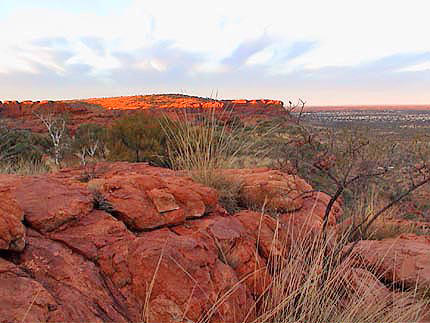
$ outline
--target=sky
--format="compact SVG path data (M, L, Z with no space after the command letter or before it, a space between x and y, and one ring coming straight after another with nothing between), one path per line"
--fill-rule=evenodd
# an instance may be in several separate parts
M430 104L430 18L430 0L266 0L262 1L224 0L211 1L197 0L0 0L0 100L19 100L64 99L162 93L179 93L217 98L266 98L286 100L304 99L309 105L400 104Z

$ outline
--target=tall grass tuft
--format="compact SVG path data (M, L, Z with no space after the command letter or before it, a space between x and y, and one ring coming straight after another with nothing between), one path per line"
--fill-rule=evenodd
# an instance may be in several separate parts
M0 163L0 174L4 174L27 175L35 175L44 174L50 172L51 168L47 164L42 161L32 161L30 160L20 159L17 161Z
M263 298L258 318L253 323L320 322L407 322L416 321L423 313L425 304L419 301L410 302L416 297L415 293L398 293L388 290L372 273L362 270L354 271L351 257L341 262L342 255L335 252L347 244L343 237L333 245L334 239L325 240L317 236L307 241L297 239L289 249L287 254L282 256L274 255L271 260L272 275L273 279L270 289ZM355 280L353 275L357 275Z
M364 269L354 268L354 260L351 256L342 260L343 254L335 251L342 250L348 244L346 235L337 238L334 232L330 234L328 239L323 239L321 235L302 234L299 230L294 237L293 232L289 232L288 238L281 238L278 230L275 230L266 269L272 278L264 294L257 299L256 308L252 309L244 322L249 322L256 312L256 317L251 323L272 323L307 322L317 323L336 322L348 323L365 322L384 322L388 323L417 322L426 314L426 310L429 303L418 291L401 291L391 290L382 283L378 276ZM217 303L209 312L216 313ZM233 292L229 290L226 297ZM278 228L282 226L278 222ZM255 252L258 253L258 245Z
M237 163L240 156L244 156L252 150L264 136L270 134L270 130L263 134L256 133L257 126L246 126L235 117L233 115L231 110L221 110L211 109L201 113L196 116L184 110L183 112L176 112L175 119L178 121L171 121L171 118L165 117L162 124L167 137L168 155L169 164L173 169L180 170L186 170L196 180L204 184L211 186L219 169L228 168L234 168Z

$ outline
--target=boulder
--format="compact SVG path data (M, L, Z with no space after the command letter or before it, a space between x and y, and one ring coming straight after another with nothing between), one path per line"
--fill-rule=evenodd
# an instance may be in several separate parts
M361 241L356 245L351 254L354 260L354 266L366 268L389 283L406 287L407 288L417 288L425 290L430 288L430 236L417 236L413 234L404 234L396 238L386 239L379 241ZM346 250L350 247L346 246Z
M205 316L212 322L239 322L245 318L254 303L250 293L243 284L239 284L239 279L234 270L219 259L218 250L214 242L208 239L201 233L195 233L191 235L178 235L166 229L146 233L136 240L129 256L129 267L130 273L133 278L131 286L137 298L141 300L150 299L145 309L149 322L175 322L187 319L193 321L202 320Z
M182 223L187 219L200 217L214 210L217 204L217 194L215 190L211 190L193 182L189 179L176 176L164 177L162 173L157 175L131 173L125 178L121 175L115 175L99 182L98 192L101 199L101 207L120 219L132 230L141 231L169 225L176 225Z
M29 177L22 180L20 184L14 190L14 194L19 205L23 211L26 222L34 229L43 232L51 231L65 224L89 213L93 207L93 196L86 186L78 182L67 180L59 180L55 178L47 176Z
M288 229L289 239L290 243L311 243L321 234L322 230L326 207L331 197L322 192L313 192L304 196L302 207L295 212L285 213L279 215L280 222ZM340 202L336 201L333 205L328 217L327 228L332 243L334 243L339 231L336 224L343 214Z
M262 168L258 169L240 169L222 170L223 175L233 182L241 186L240 193L241 203L254 209L263 209L280 213L296 211L302 207L304 202L304 197L312 191L312 187L299 177L291 175L275 170L271 170L267 168Z
M65 316L65 321L86 322L127 322L127 311L115 298L114 293L111 292L105 279L101 274L96 264L90 261L72 249L60 243L44 237L30 229L28 233L28 244L23 253L19 254L18 265L46 288L55 300L59 303L58 308Z
M63 243L76 252L93 261L97 260L99 249L108 248L118 242L123 241L131 242L135 237L126 227L123 223L104 211L94 210L92 212L71 223L66 227L56 231L50 232L47 236L51 239Z

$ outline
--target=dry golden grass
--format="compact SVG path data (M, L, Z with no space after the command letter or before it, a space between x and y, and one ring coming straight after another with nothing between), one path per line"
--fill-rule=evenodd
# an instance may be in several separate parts
M246 128L244 125L224 122L232 118L232 111L225 111L216 113L215 108L204 113L196 120L185 111L176 115L177 122L173 122L166 116L162 124L167 137L169 163L173 169L186 171L188 175L198 182L218 190L220 197L220 202L230 211L237 209L240 184L230 181L222 176L222 169L242 167L245 160L248 164L251 159L255 160L265 153L264 151L259 152L259 156L251 156L247 155L258 143L261 139L269 135L273 129L269 129L264 133L257 134L257 126Z
M185 111L182 113L178 112L175 119L180 120L177 122L173 122L166 116L163 123L163 127L168 139L168 156L171 166L175 169L195 171L201 172L200 176L210 175L214 169L227 168L234 168L235 165L240 155L249 151L256 145L258 138L263 138L265 134L257 136L256 128L248 128L243 125L225 122L232 118L232 112L228 111L218 112L213 109L200 115L197 119L190 115Z
M341 249L347 244L346 236L337 239L333 236L329 236L325 241L320 235L307 235L307 238L295 237L288 243L280 237L279 231L275 230L273 237L271 250L266 268L255 268L255 271L266 270L272 278L265 291L256 302L256 307L251 309L243 322L267 323L308 322L318 323L335 322L355 323L360 322L377 322L386 323L417 322L425 313L429 300L423 293L417 290L400 292L389 289L382 284L374 274L364 271L366 279L350 279L355 274L351 271L353 267L351 257L341 262L341 255L334 251ZM217 316L218 308L248 279L256 273L252 272L240 279L230 290L219 296L209 309L196 323L204 323L209 322ZM146 300L142 318L148 319L150 294ZM186 304L181 315L185 322L187 309L190 304ZM178 263L178 270L182 270L193 280L192 274L186 272ZM255 253L258 254L258 238ZM152 289L154 279L149 286Z
M340 264L339 256L334 253L336 249L316 237L310 244L295 244L286 257L276 257L273 266L273 281L267 293L263 299L263 305L258 317L253 323L318 322L413 322L418 320L424 309L425 303L418 300L411 303L410 299L416 298L414 293L399 294L394 291L384 294L377 280L369 284L357 285L349 280L349 273L351 266L351 260L347 259ZM338 243L343 244L342 238Z
M4 163L0 164L0 174L5 174L28 175L35 175L47 173L51 171L51 168L42 161L38 162L29 161L23 160L19 160L16 162L12 162Z
M324 240L321 236L293 237L292 244L286 247L285 241L279 241L279 235L275 232L272 244L273 248L269 260L267 269L272 277L272 281L265 293L258 301L260 305L254 323L321 322L415 322L423 315L428 302L416 291L399 293L394 291L387 291L374 274L367 274L375 280L363 284L351 281L352 258L341 261L342 255L335 252L347 245L346 235L336 239L333 235ZM284 246L285 250L278 250L280 245Z

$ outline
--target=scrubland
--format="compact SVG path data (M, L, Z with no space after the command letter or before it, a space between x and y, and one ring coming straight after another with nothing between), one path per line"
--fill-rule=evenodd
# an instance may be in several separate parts
M313 231L303 224L304 233L287 231L287 236L275 227L265 266L272 278L256 301L255 317L249 314L243 321L264 322L408 322L419 320L428 310L428 287L418 284L400 284L394 279L387 279L386 272L351 270L355 261L353 249L364 241L395 238L402 234L430 237L430 164L430 144L425 132L409 131L406 137L398 128L392 136L383 136L383 130L360 126L338 127L315 125L302 120L299 112L287 111L283 116L247 123L227 111L220 113L209 111L195 115L179 112L174 118L139 112L121 117L109 127L83 123L73 134L67 128L67 116L60 114L40 117L50 125L45 134L37 134L4 126L0 127L0 174L35 175L72 168L81 170L81 182L89 182L98 178L98 162L127 161L171 169L217 191L221 205L230 214L250 210L269 217L281 228L278 217L282 211L272 207L268 196L255 197L254 204L243 198L243 181L222 170L266 168L279 171L293 178L300 177L313 187L303 194L313 194L318 191L326 193L328 197L322 214L320 230ZM240 286L239 282L220 296L199 322L211 322L220 306ZM337 204L343 209L343 215L329 228L331 213ZM151 322L151 316L143 310L142 319ZM384 256L376 262L384 263Z

